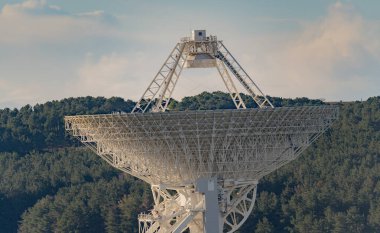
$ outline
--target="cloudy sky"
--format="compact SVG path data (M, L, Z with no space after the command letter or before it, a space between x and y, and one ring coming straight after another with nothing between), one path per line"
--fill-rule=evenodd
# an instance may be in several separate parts
M47 0L9 1L0 0L0 108L21 106L74 96L117 96L135 100L139 98L179 38L190 34L191 29L207 29L208 34L217 35L264 91L270 96L322 98L330 101L363 99L380 94L380 0L355 1L299 0L275 1L223 0L195 1L80 0ZM174 95L178 98L199 93L203 91L224 90L223 84L215 69L193 69L184 71Z

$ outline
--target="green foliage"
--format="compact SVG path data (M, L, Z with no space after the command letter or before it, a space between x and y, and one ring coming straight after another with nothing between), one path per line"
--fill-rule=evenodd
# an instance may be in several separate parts
M148 185L116 170L92 153L81 148L74 148L80 144L64 133L63 115L106 113L117 111L129 112L135 104L131 101L125 101L120 98L102 98L82 97L50 102L32 107L28 105L20 109L0 109L0 216L1 232L107 232L112 233L137 232L137 214L152 208L151 194ZM380 97L373 97L364 102L340 103L340 117L330 130L326 133L296 160L262 179L259 184L257 199L253 213L238 232L380 232ZM220 92L209 93L205 92L195 96L185 98L181 101L173 101L170 105L170 111L220 109L234 108L228 94ZM270 97L275 106L321 105L326 104L319 100L310 100L306 98L290 99ZM248 96L242 95L250 107L256 106Z
M110 113L114 111L119 111L130 112L134 106L134 102L130 101L124 101L122 98L114 97L108 99L101 97L93 98L93 97L70 98L59 101L54 101L43 104L38 104L33 107L27 105L18 110L18 109L11 110L7 108L0 111L0 152L16 152L23 154L33 150L41 151L51 148L58 148L66 146L78 145L79 144L65 133L63 118L66 115L91 114L99 114Z
M121 174L96 156L89 152L82 149L66 149L64 150L58 150L54 152L38 153L34 153L23 156L7 153L0 153L0 223L3 227L0 232L14 232L17 227L17 223L22 213L28 208L32 206L41 198L49 194L55 194L61 187L78 186L90 182L96 182L100 180L109 180Z
M227 109L234 109L235 106L229 94L223 92L217 91L219 92L208 93L210 92L203 92L200 94L195 96L185 97L179 102L173 100L169 105L170 109L179 111L194 110L204 110ZM321 105L325 103L320 100L313 100L306 98L301 98L291 99L272 97L268 97L275 107L281 107L285 106L289 107L292 106L315 105ZM248 108L253 108L258 106L254 103L253 99L249 96L245 94L241 93L242 98Z
M138 232L136 224L130 225L137 221L136 213L145 209L141 205L144 196L144 192L149 192L145 184L132 178L118 178L116 177L109 181L105 180L68 187L62 188L53 196L47 196L38 201L33 207L29 209L23 214L19 232L23 233L32 232L134 232Z
M266 217L263 218L263 219L259 221L256 227L255 233L269 233L273 232L274 228L271 223L270 223Z
M326 133L296 160L263 179L259 185L259 192L255 209L247 224L243 228L242 232L255 227L252 226L259 224L261 218L266 217L275 228L275 232L380 232L379 224L380 178L380 97L373 97L364 102L346 103L340 103L340 117L330 130Z

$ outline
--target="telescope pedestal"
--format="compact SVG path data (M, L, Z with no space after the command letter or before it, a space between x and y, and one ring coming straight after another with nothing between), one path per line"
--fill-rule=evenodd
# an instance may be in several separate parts
M221 181L214 178L201 178L196 181L195 185L172 188L168 188L163 185L151 185L154 202L154 207L150 214L140 214L139 219L139 233L179 233L189 229L191 233L212 233L235 232L247 219L253 208L256 196L257 181L253 181L249 182Z

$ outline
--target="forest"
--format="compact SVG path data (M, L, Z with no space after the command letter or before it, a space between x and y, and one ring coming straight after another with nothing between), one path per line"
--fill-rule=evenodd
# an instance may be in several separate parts
M80 97L48 102L32 106L27 105L18 109L0 108L0 232L9 233L68 232L133 233L138 232L137 216L141 212L147 211L153 206L150 188L147 184L113 168L96 155L84 147L75 139L65 132L63 120L64 115L97 114L119 112L130 112L134 106L135 102L116 97L109 98L99 97ZM238 233L252 233L287 232L291 233L328 232L341 233L354 232L380 232L380 96L361 101L333 103L339 105L339 118L327 132L323 135L297 159L259 181L257 198L253 212ZM204 92L195 96L185 97L180 101L172 100L169 106L170 111L179 111L235 108L227 92ZM289 99L269 97L276 107L332 104L317 100L303 98ZM241 94L250 107L255 107L254 102L248 96Z

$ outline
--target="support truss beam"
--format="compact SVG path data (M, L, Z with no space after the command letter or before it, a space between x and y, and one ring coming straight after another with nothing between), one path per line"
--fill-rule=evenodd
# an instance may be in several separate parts
M252 184L238 185L223 189L223 200L220 205L223 212L223 226L224 232L232 233L238 230L248 218L253 209L256 198L257 190L257 182L253 182Z
M175 190L168 191L164 186L156 185L151 186L154 202L154 207L150 214L139 214L139 233L180 233L189 228L191 224L199 224L202 212L204 212L202 195L194 192L193 188L185 188L185 187Z
M215 63L217 64L216 67L228 91L237 109L246 109L246 106L244 102L241 97L241 96L234 83L224 64L224 63L219 60Z
M171 69L169 74L163 84L163 87L156 103L153 109L151 110L154 112L164 112L166 109L168 105L177 82L182 71L187 57L187 52L185 55L183 52L187 44L181 43L179 48L176 54L172 54L171 56L176 56L171 58L174 62L173 68Z
M199 179L195 186L182 187L169 191L159 185L152 185L152 191L154 199L154 208L150 214L139 214L139 233L180 233L188 229L193 233L232 233L238 230L247 219L252 211L256 199L257 181L235 182L228 182L218 181L216 179ZM215 186L210 187L211 180ZM169 193L176 193L174 196ZM209 208L215 205L216 208Z
M259 108L263 108L268 107L274 108L273 104L269 100L249 75L245 71L224 45L221 41L218 41L218 49L216 57L224 62L224 63L238 80L242 85L245 89L251 96L258 106Z
M274 107L266 96L246 72L223 44L220 40L219 42L216 37L211 36L200 40L195 40L187 38L182 39L175 47L170 54L132 111L142 113L147 111L158 112L164 112L167 108L180 75L184 67L191 68L197 68L216 67L237 109L246 109L246 106L228 71L227 68L241 84L253 99L259 108Z
M142 96L133 109L132 112L138 112L143 113L147 111L149 107L155 100L155 98L160 91L161 90L158 100L156 104L153 108L154 111L165 111L173 91L183 67L186 58L183 53L186 43L177 43L176 45L152 81Z

